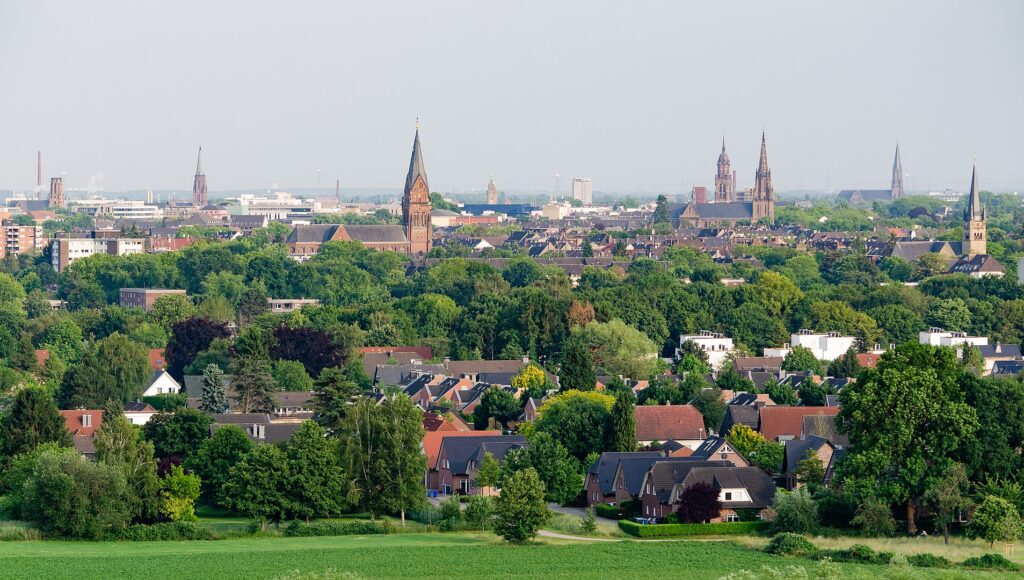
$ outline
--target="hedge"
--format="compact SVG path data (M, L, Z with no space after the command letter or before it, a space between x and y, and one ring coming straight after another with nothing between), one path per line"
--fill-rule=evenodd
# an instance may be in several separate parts
M643 538L654 537L689 536L718 535L748 535L762 533L768 529L768 522L735 522L684 524L640 524L626 520L620 520L618 524L621 530L630 535Z
M597 516L610 519L620 519L622 517L619 507L606 504L595 504L595 512Z
M386 534L390 532L389 525L384 522L358 521L326 522L316 522L308 523L296 520L290 523L284 530L284 535L292 537L327 536L358 535L369 535Z
M132 525L109 535L109 539L125 541L177 541L210 540L215 539L214 533L194 522L167 522L148 525Z

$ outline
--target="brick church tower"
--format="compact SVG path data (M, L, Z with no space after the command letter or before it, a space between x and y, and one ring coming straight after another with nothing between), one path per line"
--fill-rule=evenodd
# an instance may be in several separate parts
M759 165L756 173L755 184L751 195L752 207L751 221L755 223L765 219L770 223L774 222L775 200L770 171L768 167L766 150L765 135L763 131Z
M208 194L206 178L202 163L201 152L201 147L200 145L197 161L197 167L193 185L192 198L192 205L197 208L202 208L208 204Z
M717 162L717 171L714 182L715 183L714 200L717 203L725 203L734 201L734 178L730 168L730 159L726 152L724 138L723 136L722 150Z
M972 170L972 178L968 204L964 216L962 253L969 257L987 253L987 212L981 202L975 166Z
M402 202L403 220L407 237L410 243L410 255L424 255L429 252L432 246L430 190L428 186L419 137L418 123Z

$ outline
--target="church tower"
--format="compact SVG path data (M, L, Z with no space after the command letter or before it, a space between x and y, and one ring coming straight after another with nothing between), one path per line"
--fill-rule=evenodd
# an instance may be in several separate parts
M764 220L774 223L775 199L771 180L771 176L767 161L765 134L762 131L762 139L759 163L755 178L755 184L751 196L752 206L752 222L758 222Z
M975 165L972 169L972 178L968 204L964 214L963 233L963 243L962 250L963 254L969 257L987 253L987 212L981 203Z
M432 246L431 221L431 207L429 195L429 191L419 137L418 122L414 142L402 203L403 219L407 237L410 243L410 253L414 255L428 253Z
M901 198L904 192L903 181L903 173L898 143L897 143L893 167L890 195L890 200L895 200Z
M66 206L66 202L62 177L52 177L50 181L49 203L48 207L51 209L59 208L63 208Z
M192 197L192 205L196 208L200 208L205 207L208 203L208 199L206 178L203 167L201 155L201 147L200 145L197 161L197 165L196 174L194 178Z
M494 177L495 176L491 175L490 180L487 187L486 194L486 200L487 204L492 205L496 205L498 202L498 192L494 181Z
M717 162L717 171L715 179L715 186L714 201L717 203L726 203L734 201L734 179L733 174L730 169L730 159L726 152L724 138L723 136L722 149Z

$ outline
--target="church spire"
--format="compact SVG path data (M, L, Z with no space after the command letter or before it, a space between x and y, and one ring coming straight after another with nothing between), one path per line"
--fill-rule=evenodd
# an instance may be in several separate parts
M978 183L976 171L976 162L972 167L972 176L968 204L965 214L965 220L982 220L986 219L986 215L985 209L982 205L980 198L980 191L978 187Z
M202 160L202 148L200 145L199 148L197 158L197 164L196 175L204 175L204 172Z
M430 193L421 148L419 136L419 124L417 118L417 127L402 201L403 219L407 239L409 243L409 253L413 255L426 255L432 247Z
M758 171L758 175L769 172L768 170L765 133L766 132L762 131L762 139Z
M903 173L898 141L897 142L893 166L890 195L890 199L893 200L900 198L904 193L903 182Z
M197 162L196 174L194 178L192 202L194 207L199 208L206 206L208 203L208 194L206 178L202 162L201 149L200 145Z
M419 123L417 118L417 125L411 157L405 187L405 193L408 194L416 181L417 177L422 176L425 187L429 190L421 148L419 136Z

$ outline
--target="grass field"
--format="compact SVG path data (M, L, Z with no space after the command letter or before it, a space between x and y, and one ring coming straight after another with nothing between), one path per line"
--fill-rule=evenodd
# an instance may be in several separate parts
M758 572L767 564L782 570L791 565L807 568L809 578L818 577L819 563L804 560L773 557L736 543L695 541L558 543L512 546L501 543L491 534L433 534L337 537L240 539L199 542L9 542L0 544L0 576L7 578L51 578L71 576L78 578L281 578L290 580L304 578L601 578L687 578L714 579L743 570ZM960 571L910 570L877 566L841 565L842 578L911 578L934 579L971 577L1009 578L1002 574L970 574ZM793 577L793 570L781 577Z

